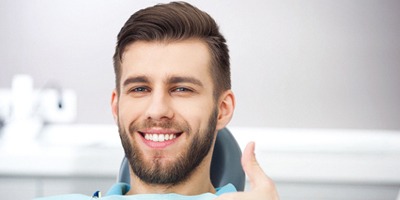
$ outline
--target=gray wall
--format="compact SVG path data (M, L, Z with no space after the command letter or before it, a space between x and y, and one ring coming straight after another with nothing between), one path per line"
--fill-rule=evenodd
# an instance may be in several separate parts
M395 129L400 129L400 1L343 0L277 1L252 0L246 1L210 1L191 1L200 8L208 12L217 20L230 45L233 83L233 88L237 97L237 109L231 125L244 126L313 128ZM75 89L79 98L77 123L113 123L109 106L111 90L114 86L114 77L112 67L112 55L117 33L128 17L135 11L159 1L97 0L84 1L76 0L63 1L45 0L1 0L0 5L0 87L10 87L12 76L18 73L27 73L34 77L36 87L41 87L47 82L57 82L64 87Z

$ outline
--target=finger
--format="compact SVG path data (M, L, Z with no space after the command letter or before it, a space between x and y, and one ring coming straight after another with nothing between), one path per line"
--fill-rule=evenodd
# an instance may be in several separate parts
M256 159L254 151L255 149L255 143L253 142L249 142L251 143L248 143L244 150L242 158L242 164L243 168L249 179L252 190L258 186L265 186L265 184L271 184L268 182L272 182L266 175L260 166Z

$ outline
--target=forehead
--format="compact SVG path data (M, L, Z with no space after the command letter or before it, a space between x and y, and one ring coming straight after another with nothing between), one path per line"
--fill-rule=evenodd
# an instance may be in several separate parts
M167 76L193 76L206 81L211 81L211 74L210 70L211 60L211 56L206 43L200 40L195 39L186 40L169 42L165 42L151 41L153 42L139 41L135 42L127 46L122 57L121 68L122 66L121 83L125 79L134 76L141 75L156 79L161 79Z

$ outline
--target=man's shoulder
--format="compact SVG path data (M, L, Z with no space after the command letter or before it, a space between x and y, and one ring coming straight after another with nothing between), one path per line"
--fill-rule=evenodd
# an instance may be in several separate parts
M128 195L124 195L129 189L129 185L120 183L116 183L110 190L105 197L101 197L101 200L151 200L155 199L160 200L209 200L213 199L222 194L232 192L236 192L236 188L231 184L229 184L220 188L217 188L217 194L207 193L191 196L187 196L173 193L169 194L150 194ZM67 195L63 195L47 197L35 199L36 200L86 200L97 199L94 197L78 194L69 194Z
M99 198L99 199L104 200L155 200L153 199L162 200L210 200L215 199L216 195L209 193L205 193L207 194L203 194L194 196L187 196L176 194L152 194L130 195L115 195L107 196ZM97 199L92 197L84 195L76 194L71 194L67 195L63 195L47 197L35 199L36 200L86 200Z
M73 200L71 199L78 200L87 200L91 198L91 197L85 195L79 194L67 194L65 195L61 195L45 197L37 198L33 199L35 200Z
M233 184L230 183L222 187L215 189L217 190L216 195L218 196L225 193L237 192L237 190Z

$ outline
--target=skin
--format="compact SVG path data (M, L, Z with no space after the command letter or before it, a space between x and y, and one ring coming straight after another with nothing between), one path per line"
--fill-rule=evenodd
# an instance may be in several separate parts
M245 148L241 160L243 168L249 180L251 189L249 191L241 192L229 193L223 194L214 200L257 200L261 199L268 200L279 200L279 196L274 183L264 172L256 159L254 152L255 148L255 142L250 142Z
M123 54L121 80L119 85L120 93L113 91L111 105L114 119L125 132L129 133L129 124L138 123L149 119L156 121L170 120L181 123L187 123L192 130L192 134L184 132L171 143L167 145L155 146L145 141L139 133L128 134L129 141L140 149L145 161L149 163L154 159L159 159L164 164L173 163L181 152L190 149L188 145L193 138L193 134L205 129L209 118L214 108L218 109L217 121L214 142L216 136L216 132L226 126L232 117L235 105L234 93L230 90L224 91L216 101L213 96L214 87L210 72L210 53L205 43L196 39L191 39L182 41L164 42L151 42L139 41L128 45ZM212 152L212 148L207 155L186 181L175 185L162 185L148 184L142 181L131 171L131 185L135 185L127 194L166 193L178 193L184 195L196 195L209 192L215 194L215 190L211 183L209 175ZM265 174L257 163L254 154L254 143L250 143L243 153L242 163L245 171L255 189L245 193L235 193L220 196L219 199L253 199L277 199L276 191L271 180ZM138 131L142 132L153 133L178 132L182 130L165 130L159 127L155 127Z
M213 110L215 102L213 96L213 84L209 70L210 64L210 55L206 44L198 40L185 40L177 42L136 42L128 46L123 54L120 94L114 91L112 95L112 110L115 119L126 132L131 122L141 122L147 119L151 119L155 121L172 120L189 124L194 133L207 127L209 118ZM216 193L208 176L203 174L209 174L212 152L211 150L201 164L184 183L176 185L149 185L143 182L131 172L132 185L138 185L138 187L133 187L129 194L149 193L169 193L173 192L188 195L200 194L206 192ZM130 139L143 153L144 160L148 162L156 158L167 164L173 162L179 153L190 148L188 145L193 137L193 135L183 132L172 144L162 148L151 147L142 140L140 134L129 135ZM234 96L230 90L223 93L217 101L218 109L217 130L225 127L232 117L234 106ZM139 130L143 132L177 132L181 130L164 130L158 126L150 130Z

